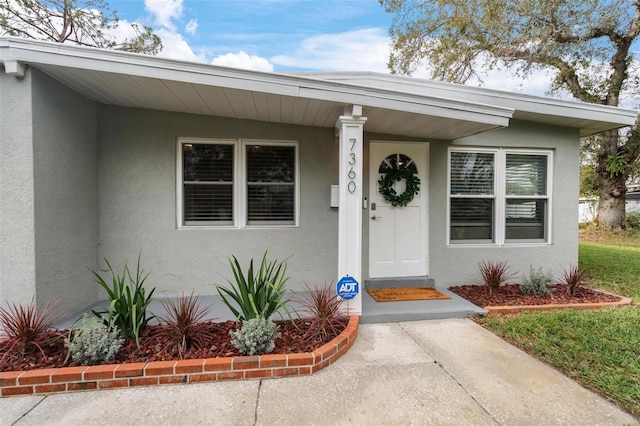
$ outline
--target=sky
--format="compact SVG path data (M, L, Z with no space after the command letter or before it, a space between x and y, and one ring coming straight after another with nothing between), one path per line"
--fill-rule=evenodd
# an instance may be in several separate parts
M117 39L132 36L129 22L150 26L163 40L162 57L261 71L366 71L389 73L387 66L390 49L390 39L388 32L393 16L387 13L377 0L106 0L110 9L116 10L122 24L115 34ZM568 92L562 91L553 95L548 94L553 75L547 71L535 71L525 80L515 77L506 70L495 70L481 76L482 80L472 79L465 84L541 96L549 96L572 99ZM634 108L638 105L637 98L624 94L620 106ZM420 69L412 75L418 78L430 78L426 71Z
M368 71L388 73L387 63L389 56L390 39L388 30L392 22L392 15L386 13L376 0L108 0L109 8L116 10L122 23L136 23L151 26L162 39L164 48L159 56L176 59L262 71ZM536 73L524 82L510 77L503 72L495 72L483 78L483 87L540 95L545 95L552 77L544 73ZM413 76L427 78L427 73L418 71ZM478 81L469 81L470 85L479 85ZM126 25L121 25L121 31L125 31Z

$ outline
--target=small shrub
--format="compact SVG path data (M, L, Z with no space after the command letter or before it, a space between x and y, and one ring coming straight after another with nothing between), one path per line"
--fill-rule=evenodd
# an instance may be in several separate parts
M107 328L117 328L120 332L120 336L134 338L139 348L139 338L142 331L155 316L147 314L147 308L151 301L155 288L147 294L143 286L149 274L142 275L144 271L140 269L140 254L138 258L135 278L131 273L126 262L121 276L116 273L107 259L104 259L112 276L112 282L111 287L97 272L92 271L96 278L96 282L106 291L110 303L108 308L100 311L92 310L93 315L102 320Z
M520 288L523 294L528 295L547 295L551 293L550 285L552 285L553 277L552 272L544 272L540 266L537 271L530 267L530 272L529 277L524 277Z
M343 330L345 319L348 315L346 311L342 309L342 299L338 297L333 290L333 286L329 284L322 287L315 286L312 288L306 284L308 295L304 298L297 298L294 300L302 306L297 313L310 322L308 330L303 337L307 341L325 340L328 336L336 336Z
M272 320L262 317L256 317L242 322L242 327L236 331L230 331L233 346L245 355L259 355L272 352L275 347L275 339L278 337L277 326Z
M286 275L286 260L281 262L275 261L267 262L267 251L263 256L259 270L254 273L253 258L245 275L235 255L232 260L228 259L234 275L235 283L229 282L231 289L220 286L216 286L218 292L226 306L232 311L238 321L244 321L258 317L269 318L282 308L286 309L287 299L283 299L286 288L285 284L290 279Z
M116 327L110 328L97 320L90 320L85 314L82 319L83 325L78 329L74 330L70 330L69 335L65 340L65 346L69 349L65 363L70 356L77 363L83 365L94 365L110 361L114 358L124 341Z
M170 339L170 341L177 345L181 359L189 348L194 347L201 349L205 347L207 341L213 337L202 322L204 318L210 310L210 306L204 308L200 306L199 296L194 296L193 291L189 297L183 295L179 297L177 302L171 301L167 301L163 303L166 313L164 316L159 316L159 321L165 325L159 332L163 335Z
M578 288L583 285L587 277L585 270L581 269L577 266L570 266L569 269L565 269L562 274L560 284L564 284L568 286L567 292L572 296L574 296Z
M48 331L59 318L54 312L57 303L47 303L42 310L38 311L33 298L28 306L18 305L12 303L8 305L7 309L0 307L0 323L4 336L4 341L0 341L0 349L4 350L4 354L0 361L0 367L12 356L24 357L38 350L44 359L46 356L43 347L62 337L59 335L53 335Z
M501 286L516 276L515 274L510 272L506 261L497 262L481 260L478 266L478 269L482 277L482 282L489 291L490 295L497 292Z
M626 213L626 225L628 228L635 229L640 229L640 211L631 211Z

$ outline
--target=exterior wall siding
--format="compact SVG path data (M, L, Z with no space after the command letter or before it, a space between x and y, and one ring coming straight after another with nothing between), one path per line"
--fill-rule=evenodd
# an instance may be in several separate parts
M97 104L34 69L32 73L33 83L33 136L35 223L35 249L37 300L38 305L59 299L58 311L63 314L70 314L97 301L99 295L98 286L87 268L95 270L97 266L97 232L98 228L97 193Z
M439 286L449 286L478 283L479 275L476 267L481 259L495 261L507 260L510 270L521 275L529 273L530 266L558 272L572 264L578 264L578 221L579 164L578 151L579 136L577 130L514 120L508 128L496 130L454 141L450 143L431 143L430 194L430 234L429 238L430 274ZM554 149L553 170L551 244L512 244L499 247L491 245L447 245L446 207L447 203L447 149L452 146L529 148L534 149Z
M19 304L28 304L36 291L34 207L33 145L32 126L32 71L28 68L24 78L17 78L0 70L0 143L0 303L3 307L8 302Z
M330 185L337 182L338 152L333 129L326 129L287 125L109 106L101 106L99 116L99 221L100 258L105 257L119 270L126 260L131 265L142 252L142 265L151 275L148 282L157 288L156 297L169 297L193 290L197 294L215 294L215 284L224 284L233 276L227 259L234 254L245 268L252 257L258 263L266 249L270 257L282 260L288 257L289 289L302 290L305 284L322 284L336 280L337 262L338 210L330 208ZM300 227L208 228L176 228L176 150L178 137L285 140L299 140L300 176Z

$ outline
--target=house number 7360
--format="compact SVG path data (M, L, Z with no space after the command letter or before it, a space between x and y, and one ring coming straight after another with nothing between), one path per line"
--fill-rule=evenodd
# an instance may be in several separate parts
M350 193L354 193L356 190L356 184L355 180L357 176L356 172L353 167L357 162L356 153L353 152L356 142L356 138L349 138L350 146L350 150L348 158L348 165L350 166L349 170L347 174L348 180L347 188Z

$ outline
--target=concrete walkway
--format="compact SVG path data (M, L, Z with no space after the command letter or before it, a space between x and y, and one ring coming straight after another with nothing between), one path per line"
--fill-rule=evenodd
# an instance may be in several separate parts
M608 402L466 319L449 319L395 323L360 325L358 339L352 349L336 363L313 376L255 381L244 381L112 390L43 396L0 398L1 425L189 425L196 424L219 425L393 425L416 424L455 425L638 425L638 421Z

